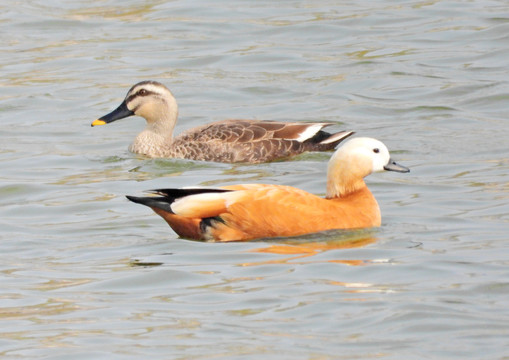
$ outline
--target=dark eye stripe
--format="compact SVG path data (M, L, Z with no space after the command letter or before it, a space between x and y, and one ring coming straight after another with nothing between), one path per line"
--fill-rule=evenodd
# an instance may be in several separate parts
M156 95L159 93L153 92L145 89L141 89L134 95L141 96L147 96L152 95Z
M128 96L126 99L126 103L128 103L134 99L135 98L140 96L145 97L145 96L158 95L158 93L146 90L147 89L142 89L137 92L133 94Z

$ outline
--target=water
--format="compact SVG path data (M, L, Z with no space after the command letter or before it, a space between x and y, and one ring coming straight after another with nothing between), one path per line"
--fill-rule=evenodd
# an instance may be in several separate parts
M509 5L504 1L278 1L51 1L31 0L0 5L1 48L0 113L1 121L0 172L0 272L0 358L5 359L128 359L133 358L220 359L332 359L375 358L394 359L509 358L508 261L509 182L508 117ZM234 165L145 158L128 153L127 146L143 125L143 119L132 118L94 129L89 123L117 106L133 83L147 79L162 81L174 92L181 108L176 132L210 121L236 117L282 120L337 121L337 129L352 129L362 136L375 136L386 143L397 161L411 168L411 174L381 173L369 177L368 183L381 205L384 225L375 231L319 234L297 239L224 244L204 243L178 239L164 221L148 209L128 202L123 195L141 195L143 190L194 184L211 185L251 182L279 183L297 186L317 194L325 193L325 169L329 154L307 154L292 161L258 165Z

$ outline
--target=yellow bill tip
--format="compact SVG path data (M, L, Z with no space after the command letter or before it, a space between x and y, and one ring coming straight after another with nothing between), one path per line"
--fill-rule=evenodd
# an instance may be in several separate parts
M98 119L94 120L91 124L91 126L105 125L106 123L105 121Z

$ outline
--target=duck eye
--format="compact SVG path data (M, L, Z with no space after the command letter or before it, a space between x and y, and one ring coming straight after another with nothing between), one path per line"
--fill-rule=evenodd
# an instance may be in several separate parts
M138 95L143 96L147 95L147 93L148 93L146 89L141 89L140 91L139 89Z
M379 148L374 148L373 151L375 153L379 153L380 152Z

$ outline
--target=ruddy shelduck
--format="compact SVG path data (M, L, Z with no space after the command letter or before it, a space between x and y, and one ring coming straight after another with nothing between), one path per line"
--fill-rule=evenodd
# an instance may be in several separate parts
M113 111L92 122L92 126L102 125L134 115L144 117L147 123L146 127L135 139L128 149L132 152L154 157L176 158L231 163L260 163L287 158L308 151L331 151L343 140L354 133L350 131L343 131L331 134L321 129L334 124L325 122L316 123L304 122L286 122L251 120L224 120L190 129L173 138L173 132L178 116L177 102L169 89L159 82L151 81L143 81L133 86L128 92L123 102Z
M325 199L291 186L258 184L231 185L218 188L190 188L153 190L160 196L142 197L126 196L129 200L150 207L168 223L178 235L184 238L212 241L230 241L274 237L288 237L334 229L349 229L381 226L381 216L378 203L364 182L364 177L372 173L385 170L409 173L409 169L392 161L387 147L380 141L370 138L355 138L348 141L334 153L328 164L327 187Z

